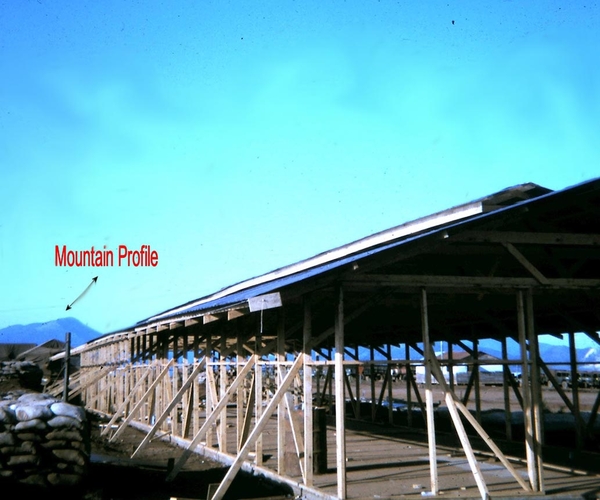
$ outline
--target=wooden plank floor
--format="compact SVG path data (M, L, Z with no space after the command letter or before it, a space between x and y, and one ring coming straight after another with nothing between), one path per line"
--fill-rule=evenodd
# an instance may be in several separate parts
M382 498L423 498L429 491L429 469L428 452L425 433L421 430L370 424L366 422L359 422L347 431L347 469L348 499ZM600 498L600 474L569 471L565 468L550 466L545 469L546 495L525 493L500 462L490 456L478 455L478 459L492 498L538 497L575 498ZM481 498L464 453L453 446L438 446L438 468L441 496L449 498ZM336 479L335 426L328 426L327 433L328 457L326 474L314 475L314 487L327 496L335 497L337 493ZM272 417L263 435L263 466L276 473L277 467L276 432L276 418ZM300 483L301 479L298 468L290 467L294 462L292 455L293 444L288 435L288 470L286 476ZM235 430L231 424L228 430L228 450L235 450ZM527 479L526 463L516 463L515 468ZM235 421L231 412L231 422Z

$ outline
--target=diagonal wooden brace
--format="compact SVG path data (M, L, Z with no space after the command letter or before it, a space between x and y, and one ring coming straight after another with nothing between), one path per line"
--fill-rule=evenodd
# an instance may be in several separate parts
M136 450L132 454L131 458L134 458L150 441L160 427L160 426L183 397L205 364L206 357L203 357L194 369L186 381L170 403L167 406L161 415L157 418L155 423L151 430L147 434Z
M220 416L221 411L225 408L234 393L236 393L238 386L242 383L246 376L255 365L258 359L258 355L252 355L244 367L239 371L237 376L204 423L192 441L184 451L180 458L175 464L172 470L166 478L167 481L172 481L177 475L191 454L205 436L208 429Z

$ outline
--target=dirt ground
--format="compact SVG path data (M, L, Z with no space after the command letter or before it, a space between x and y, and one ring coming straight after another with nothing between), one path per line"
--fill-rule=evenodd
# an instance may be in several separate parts
M85 500L158 500L178 498L183 500L206 499L209 485L220 483L227 471L226 467L195 454L191 455L182 470L171 483L165 481L170 461L175 461L182 455L183 449L160 439L154 439L132 460L130 456L143 440L145 433L129 427L110 444L106 436L100 437L102 421L97 417L92 416L92 426L90 479L85 496ZM240 472L225 497L231 500L271 497L283 498L285 489L244 473Z
M481 407L482 411L495 409L504 410L504 389L500 386L482 386L480 391ZM553 413L562 413L571 411L558 393L552 386L542 386L542 396L544 409ZM579 388L578 393L580 412L590 412L600 391L596 388ZM393 399L407 400L406 382L397 381L392 383ZM369 380L363 380L360 384L358 395L363 399L371 399L371 388ZM509 394L511 411L522 411L519 403L512 389L510 389ZM433 398L435 402L444 401L444 395L439 385L433 384ZM467 389L467 385L455 385L455 394L462 399ZM469 400L467 405L469 409L475 410L475 389L473 388L470 393ZM383 381L376 381L375 386L375 397L379 398ZM572 389L568 388L564 390L569 399L573 401ZM420 386L421 398L425 400L425 393L424 386ZM355 394L355 380L351 379L351 387ZM411 402L416 403L416 398L413 392ZM387 398L387 389L383 398Z

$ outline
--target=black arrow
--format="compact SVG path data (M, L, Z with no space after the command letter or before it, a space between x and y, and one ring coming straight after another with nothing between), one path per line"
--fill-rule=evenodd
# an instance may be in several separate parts
M80 299L83 297L93 284L97 282L98 276L97 276L93 278L91 282L86 288L71 304L67 305L66 309L67 311L71 309L74 304Z

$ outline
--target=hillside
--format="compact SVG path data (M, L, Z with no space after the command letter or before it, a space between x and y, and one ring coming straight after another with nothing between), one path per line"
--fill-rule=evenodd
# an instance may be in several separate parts
M64 341L67 332L71 332L71 346L75 347L83 344L102 335L101 333L85 325L75 318L70 317L68 318L62 318L42 323L34 323L26 325L13 325L0 330L0 343L25 343L38 345L53 339Z

